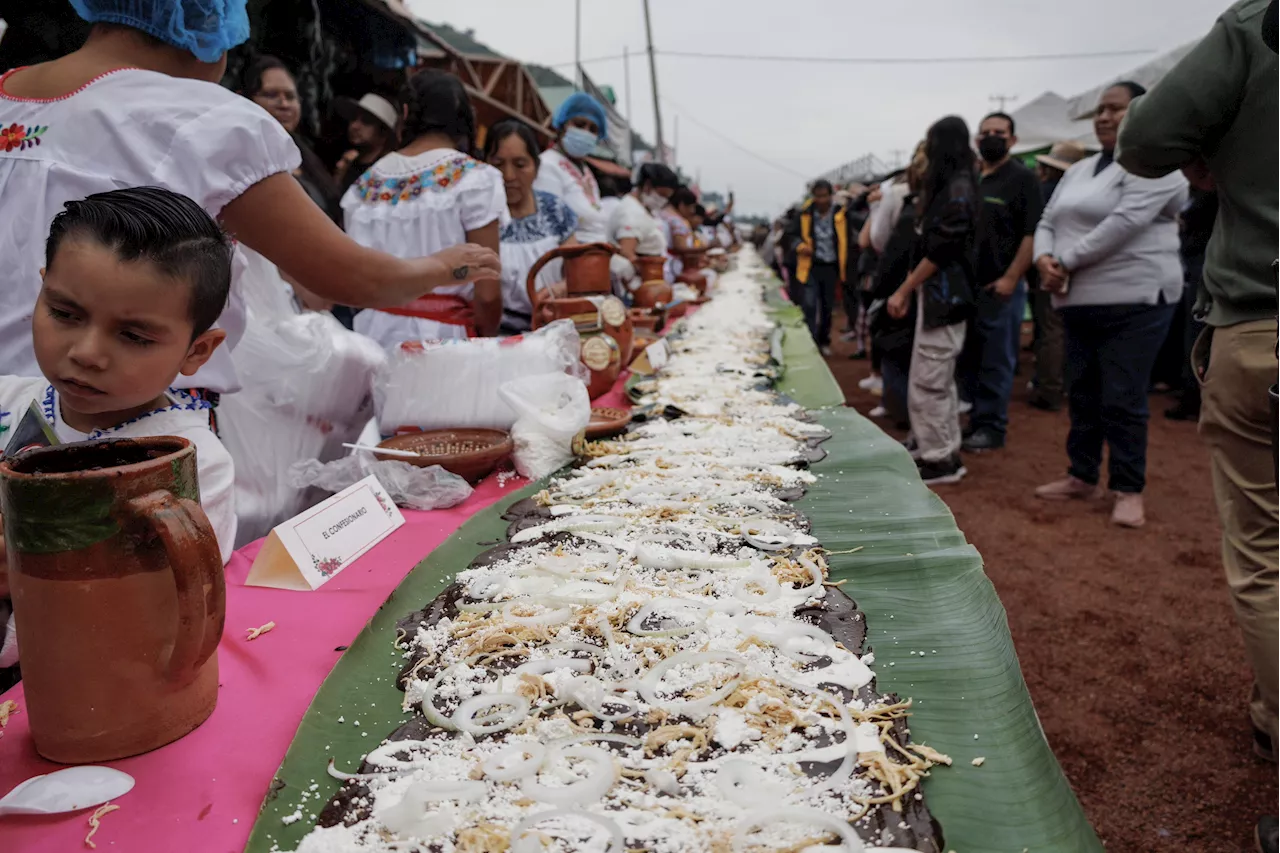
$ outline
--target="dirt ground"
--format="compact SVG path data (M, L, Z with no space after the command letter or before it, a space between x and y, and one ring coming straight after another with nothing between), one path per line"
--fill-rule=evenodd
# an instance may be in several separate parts
M1146 498L1147 524L1142 530L1123 530L1109 525L1109 505L1051 504L1034 499L1033 488L1064 474L1067 415L1042 412L1026 405L1031 356L1024 353L1011 407L1008 445L1002 451L966 456L967 479L937 488L969 541L976 546L1006 610L1023 671L1048 740L1092 823L1109 850L1214 853L1253 850L1252 834L1257 817L1277 810L1277 768L1253 757L1246 703L1250 678L1220 566L1219 526L1213 501L1208 458L1192 423L1167 421L1161 414L1174 400L1153 394ZM849 360L850 345L838 343L828 363L845 392L847 403L866 415L878 400L856 386L869 373L869 362ZM894 437L904 437L883 419L879 423Z

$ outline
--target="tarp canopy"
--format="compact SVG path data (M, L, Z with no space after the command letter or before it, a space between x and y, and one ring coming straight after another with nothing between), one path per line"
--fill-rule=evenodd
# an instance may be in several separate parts
M1147 89L1151 88L1199 42L1193 40L1125 73L1112 78L1071 98L1067 103L1068 115L1074 119L1086 119L1091 116L1103 92L1115 83L1128 80L1138 83Z
M1070 118L1067 99L1054 92L1046 92L1011 113L1015 121L1015 128L1019 143L1012 149L1015 155L1046 150L1056 142L1065 141L1075 141L1092 150L1096 150L1098 145L1090 120L1075 121Z

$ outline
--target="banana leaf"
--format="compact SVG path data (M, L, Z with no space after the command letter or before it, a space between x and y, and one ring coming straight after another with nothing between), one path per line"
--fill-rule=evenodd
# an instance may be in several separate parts
M861 550L830 556L832 572L866 615L879 687L914 700L911 737L952 756L955 766L935 768L924 784L926 803L943 828L947 849L962 853L1072 853L1102 850L1044 737L1023 680L1003 610L975 549L966 543L947 507L920 482L912 462L900 445L854 411L842 408L843 395L818 353L794 306L774 305L785 334L781 345L785 370L777 389L816 413L834 435L823 446L829 456L813 467L819 479L797 505L811 518L814 535L831 551ZM246 849L252 853L294 849L338 784L324 772L330 757L343 769L354 770L364 755L405 719L394 683L401 660L394 647L396 620L432 599L458 570L505 531L504 503L479 513L428 556L406 578L344 654L317 693L276 776ZM304 819L287 826L280 821L301 803ZM513 502L537 492L539 483L512 495Z

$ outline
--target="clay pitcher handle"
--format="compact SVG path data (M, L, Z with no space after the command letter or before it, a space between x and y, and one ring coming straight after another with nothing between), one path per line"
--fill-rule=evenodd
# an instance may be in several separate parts
M526 287L531 308L531 312L536 316L537 301L536 296L536 277L543 267L551 261L569 254L578 246L572 246L568 247L561 246L553 248L536 260L526 277Z
M198 668L214 653L222 635L225 616L225 580L216 535L199 505L192 500L176 497L168 491L158 490L128 502L131 510L139 517L149 522L163 544L175 581L178 605L178 629L168 668L168 678L181 685L193 679Z

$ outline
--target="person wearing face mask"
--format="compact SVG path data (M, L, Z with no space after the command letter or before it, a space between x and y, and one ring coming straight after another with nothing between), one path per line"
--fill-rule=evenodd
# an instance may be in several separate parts
M667 166L656 163L647 163L640 168L633 183L633 190L623 197L611 216L608 227L608 240L617 246L624 257L634 264L638 256L666 256L666 240L662 224L657 217L679 186L679 179L675 172ZM637 277L631 283L637 286L641 283Z
M1014 120L1005 113L991 113L980 122L976 141L981 160L979 190L981 205L977 234L977 303L960 360L959 376L962 394L972 405L963 449L974 453L1003 448L1008 424L1008 410L1021 343L1021 328L1026 302L1025 276L1031 264L1034 235L1042 210L1041 189L1033 172L1009 154L1017 140Z
M554 116L553 125L559 134L554 147L543 152L540 157L540 169L533 189L549 193L565 202L578 218L577 240L582 243L602 242L607 239L608 218L601 203L601 195L597 182L585 160L606 132L607 126L604 109L596 99L584 92L576 92L562 103Z

